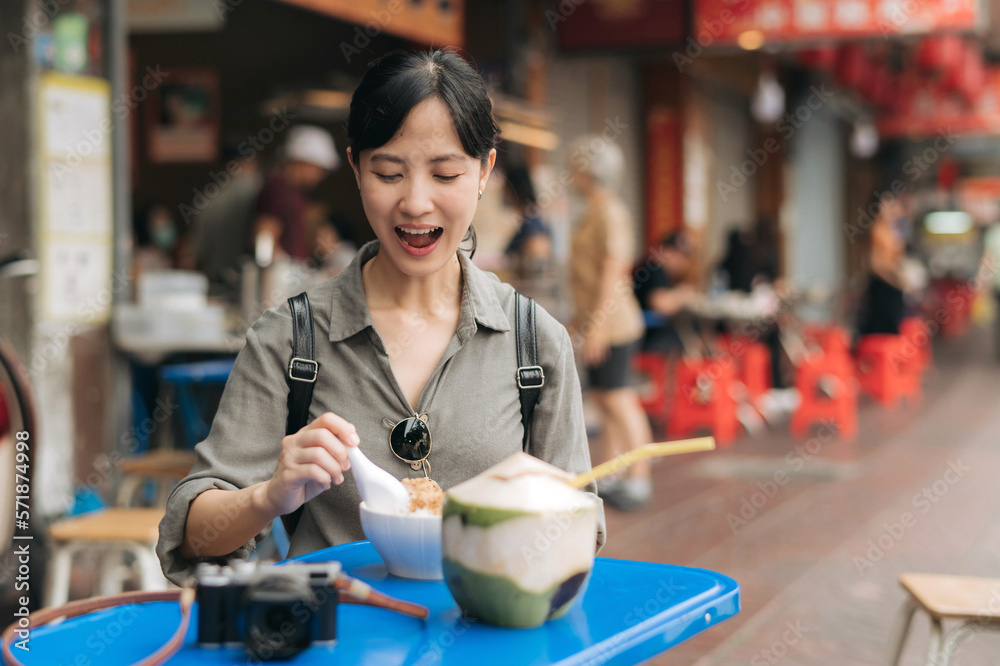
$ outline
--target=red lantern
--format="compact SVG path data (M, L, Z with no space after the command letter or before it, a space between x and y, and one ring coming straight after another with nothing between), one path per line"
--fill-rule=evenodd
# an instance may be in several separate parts
M832 71L837 65L839 50L836 45L827 45L819 47L807 49L799 51L797 55L799 63L804 67L826 71Z
M922 69L929 71L942 71L946 72L961 65L963 61L964 42L960 36L953 34L946 34L924 38L920 43L917 54L917 62Z
M966 50L966 56L965 63L962 69L958 88L961 95L971 103L975 103L982 96L986 78L986 70L980 49L973 45L969 45Z
M870 102L880 106L887 105L892 102L886 102L887 97L887 93L891 87L892 79L892 71L888 64L884 62L878 62L872 61L869 66L868 74L866 78L863 82L863 87L858 91Z
M869 78L870 68L867 50L862 44L849 44L842 47L839 54L836 71L836 79L842 86L858 89L864 89Z
M970 48L962 41L957 60L942 70L942 74L941 83L942 89L948 92L958 92L961 86Z

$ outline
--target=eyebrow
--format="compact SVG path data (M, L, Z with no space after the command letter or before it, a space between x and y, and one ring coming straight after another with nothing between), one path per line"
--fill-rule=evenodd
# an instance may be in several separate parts
M388 162L396 164L405 164L405 161L400 157L386 153L376 153L370 157L370 162ZM455 153L451 153L443 155L437 156L430 159L430 163L439 163L453 161L458 161L462 160L462 155Z

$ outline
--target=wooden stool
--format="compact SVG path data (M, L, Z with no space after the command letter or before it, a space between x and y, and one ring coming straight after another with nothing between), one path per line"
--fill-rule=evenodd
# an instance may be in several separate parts
M112 508L58 521L48 527L52 551L47 579L46 605L52 607L68 602L73 555L82 550L103 550L99 582L101 595L113 594L121 591L123 579L120 574L123 556L130 552L135 558L142 590L166 590L166 581L161 572L155 549L158 537L158 525L164 514L162 509L137 508L133 509Z
M144 482L151 480L157 484L158 489L156 506L165 507L167 497L173 484L185 477L193 466L197 457L193 451L168 449L158 449L145 453L132 456L122 461L120 469L124 476L118 491L116 506L129 507L136 492Z
M918 608L927 613L931 621L931 638L927 659L927 666L947 666L961 641L970 636L978 630L1000 630L1000 579L930 574L905 573L900 576L900 583L907 592L908 596L901 611L886 664L896 666L901 658L914 613ZM943 629L943 620L956 620L960 623L945 634Z

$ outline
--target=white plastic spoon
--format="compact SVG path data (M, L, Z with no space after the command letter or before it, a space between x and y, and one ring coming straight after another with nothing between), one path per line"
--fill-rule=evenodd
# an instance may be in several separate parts
M354 477L361 497L368 507L378 511L395 512L409 507L409 493L404 485L388 472L369 460L357 446L348 446L347 451Z

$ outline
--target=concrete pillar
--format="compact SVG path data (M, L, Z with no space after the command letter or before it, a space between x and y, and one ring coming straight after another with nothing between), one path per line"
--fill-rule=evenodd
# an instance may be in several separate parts
M30 44L26 43L24 19L35 6L34 0L7 0L0 14L0 34L3 38L0 48L0 118L4 118L4 131L0 132L0 203L0 258L24 249L34 256L35 240L33 233L34 214L30 180L32 161L31 142L33 118L30 100L34 99L36 74L30 55ZM23 278L0 280L0 336L10 340L19 356L25 360L29 358L34 317L33 296L34 280Z

